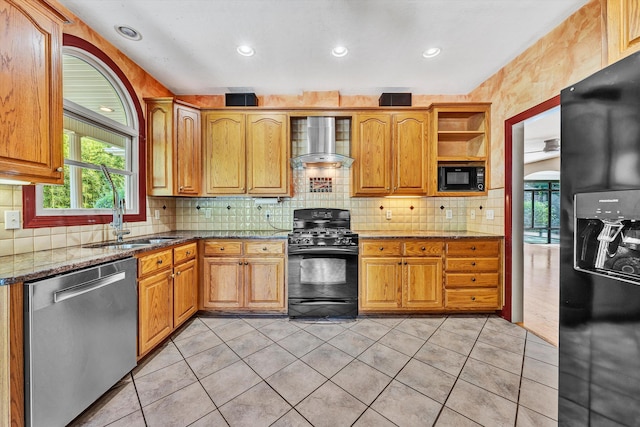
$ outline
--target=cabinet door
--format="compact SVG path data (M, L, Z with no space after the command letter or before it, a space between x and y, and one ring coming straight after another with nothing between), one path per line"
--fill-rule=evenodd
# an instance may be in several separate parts
M147 110L147 187L148 195L157 196L166 196L173 195L173 106L171 98L161 100L146 100Z
M228 194L244 194L246 190L245 182L246 176L245 145L245 114L228 114L210 113L204 116L204 137L202 151L204 155L204 193L209 195Z
M353 127L354 133L352 151L355 161L352 167L352 195L383 195L391 193L391 116L386 114L369 114L365 115L356 115Z
M394 165L393 194L422 195L427 195L427 122L425 114L396 114L393 120L393 155Z
M284 258L252 258L246 259L247 264L245 272L246 300L245 307L253 309L285 309L284 288Z
M371 257L371 258L361 258L361 277L359 303L361 311L373 311L382 309L386 310L401 309L401 286L402 258L394 258Z
M247 182L249 194L270 195L290 195L290 178L288 128L287 118L286 114L248 114L247 119Z
M243 260L239 258L203 258L203 308L239 308L243 306Z
M11 179L35 182L61 184L63 180L62 167L63 163L62 88L62 20L49 9L36 7L34 2L16 2L0 0L0 44L2 76L0 80L0 177Z
M443 287L442 264L441 258L404 258L403 263L403 307L409 309L427 309L442 308L443 304Z
M139 355L143 355L169 335L173 329L173 279L171 270L167 270L163 272L138 281L139 302L139 311L138 316L139 320L138 329L139 348L138 349Z
M202 178L200 171L201 132L200 117L200 111L182 105L176 104L174 110L176 122L175 125L175 144L176 176L177 180L176 185L176 195L198 195L200 192Z
M174 328L178 326L193 315L197 310L197 298L198 278L196 266L196 260L194 259L174 267L174 308L173 312Z
M607 0L607 31L609 64L640 50L640 0Z

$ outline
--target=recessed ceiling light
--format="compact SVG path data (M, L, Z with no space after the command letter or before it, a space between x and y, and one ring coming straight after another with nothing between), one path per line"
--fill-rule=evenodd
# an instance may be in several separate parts
M116 25L115 28L117 32L117 33L126 38L134 41L138 41L142 39L142 35L136 30L133 28L129 26L123 25Z
M333 48L331 52L333 56L338 57L343 57L348 54L348 50L346 47L342 46L335 46L337 47Z
M422 55L425 58L432 58L440 54L441 50L441 49L436 47L432 47L424 51Z
M237 51L240 55L250 57L248 56L253 56L255 52L253 48L250 46L246 45L242 45L237 47Z
M114 112L114 109L106 106L101 105L98 109L104 112Z

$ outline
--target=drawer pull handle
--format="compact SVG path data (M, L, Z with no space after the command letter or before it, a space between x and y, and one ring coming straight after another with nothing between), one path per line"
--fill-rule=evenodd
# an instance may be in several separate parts
M248 262L244 262L244 265L248 265Z
M477 247L473 246L472 245L471 250L475 251L477 249L475 248Z
M421 249L423 251L427 250L426 249L426 247L422 246Z
M378 250L383 251L384 249L384 247L382 246L378 248L380 249Z
M472 262L471 264L472 266L476 266L476 262Z
M473 295L471 298L472 301L475 301L476 299L475 295L474 297Z
M398 265L402 265L402 262L398 262Z
M239 265L243 265L243 262L241 261L237 264Z
M471 279L472 282L475 282L476 280L475 276L474 278L473 276Z
M191 251L186 251L186 256L190 256L191 255Z
M262 249L263 251L267 251L269 249L267 247L263 247Z
M177 271L176 274L178 277L181 273L181 271Z
M163 263L162 259L158 259L157 262L158 266L159 265Z
M220 251L224 251L225 248L224 247L220 247Z

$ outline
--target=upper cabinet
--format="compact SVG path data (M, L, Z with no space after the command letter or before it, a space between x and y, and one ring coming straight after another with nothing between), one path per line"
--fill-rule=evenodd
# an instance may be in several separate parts
M156 196L168 196L172 195L187 196L195 196L200 194L201 172L200 164L201 136L200 112L197 108L170 98L145 99L147 111L147 190L149 195Z
M63 180L63 108L61 50L63 17L44 2L33 0L0 0L0 44L2 77L0 81L0 142L0 178L41 183L61 184Z
M432 170L429 184L433 194L437 196L458 196L486 194L488 171L490 147L490 104L486 103L476 104L434 104L432 108L432 115L433 123L432 127L431 146ZM457 167L478 167L485 168L484 174L485 180L482 191L440 191L438 182L439 176L439 168L448 166Z
M422 196L427 195L427 174L428 170L427 155L427 117L425 113L413 112L411 113L390 113L358 114L354 117L353 126L352 154L355 159L352 169L352 196L371 196L404 195Z
M640 50L640 0L607 0L607 28L608 50L608 60L609 64Z
M288 136L288 122L287 115L282 113L250 113L208 112L204 115L203 124L204 183L203 194L209 196L246 194L260 196L290 196L292 187L289 162L290 152Z

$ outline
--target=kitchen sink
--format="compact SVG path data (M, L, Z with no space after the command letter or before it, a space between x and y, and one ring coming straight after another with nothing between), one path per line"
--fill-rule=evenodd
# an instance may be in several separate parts
M137 239L121 242L110 241L86 245L83 245L84 248L101 249L133 249L147 247L153 245L172 241L181 238L179 237L174 236L170 237L161 237L145 238Z

